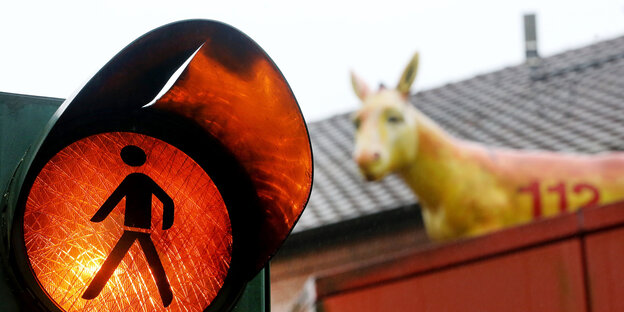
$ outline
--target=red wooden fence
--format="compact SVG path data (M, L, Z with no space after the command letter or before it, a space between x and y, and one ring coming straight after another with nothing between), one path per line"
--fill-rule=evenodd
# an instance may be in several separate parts
M454 311L478 312L497 311L580 311L591 312L624 311L624 201L602 207L591 208L480 237L433 247L423 250L406 252L386 259L317 278L309 285L307 310L314 309L325 312L406 311L429 311L433 312Z

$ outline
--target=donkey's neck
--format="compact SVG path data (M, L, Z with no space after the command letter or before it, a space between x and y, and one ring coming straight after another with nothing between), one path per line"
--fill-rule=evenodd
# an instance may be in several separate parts
M440 205L445 187L448 183L452 183L452 172L451 168L453 156L460 152L461 147L457 140L445 131L431 119L416 110L413 110L413 118L415 118L418 134L417 152L414 161L408 166L399 172L403 178L416 193L423 206L429 209L437 209Z

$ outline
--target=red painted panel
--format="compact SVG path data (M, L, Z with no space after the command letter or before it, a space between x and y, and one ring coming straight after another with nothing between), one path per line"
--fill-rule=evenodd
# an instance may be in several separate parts
M323 298L321 304L325 312L339 311L344 312L355 311L359 312L372 311L429 311L433 312L448 311L520 311L586 311L580 241L573 239L565 241L484 260L450 268L396 280L353 289Z
M607 227L624 226L624 200L606 205L597 207L586 208L581 211L581 218L579 219L582 223L582 229L586 231L591 231L600 230Z
M566 214L553 218L549 218L532 223L504 230L484 236L436 245L424 250L412 250L400 255L385 256L379 261L367 264L357 264L354 269L316 278L316 295L321 298L356 288L367 287L377 284L384 283L389 280L394 280L425 273L449 267L490 258L502 254L509 253L567 237L571 237L579 231L578 215L574 214Z
M612 230L589 235L586 239L587 268L589 277L589 293L591 297L593 312L617 312L624 311L624 300L622 300L622 294L624 294L624 250L622 247L624 243L624 229L620 228Z

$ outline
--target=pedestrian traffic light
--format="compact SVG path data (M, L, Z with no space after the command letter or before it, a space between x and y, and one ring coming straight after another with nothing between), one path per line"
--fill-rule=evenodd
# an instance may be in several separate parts
M213 21L193 20L170 24L149 32L126 47L110 61L72 98L65 101L49 122L41 141L33 144L16 169L3 199L2 245L4 260L21 299L31 309L47 311L224 311L230 310L247 282L261 270L284 241L302 212L310 193L312 177L312 155L306 126L293 94L278 69L262 49L245 35L229 26Z

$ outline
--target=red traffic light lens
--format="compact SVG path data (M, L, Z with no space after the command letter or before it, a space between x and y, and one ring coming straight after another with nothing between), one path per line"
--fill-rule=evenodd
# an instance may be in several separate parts
M206 172L189 156L174 146L153 137L129 132L113 132L89 136L67 146L50 159L37 176L27 198L23 222L24 243L31 270L40 286L58 307L66 311L202 311L212 302L223 285L230 267L233 242L231 225L227 209L218 189ZM131 165L121 157L123 148L130 146L137 147L126 150L136 154L139 149L145 153L145 161L130 155ZM131 177L141 177L135 182L127 182ZM110 271L107 276L100 271Z

